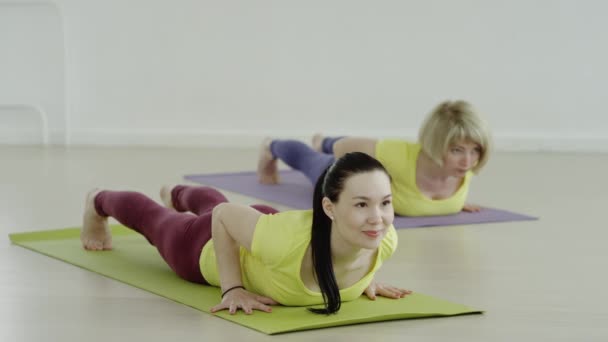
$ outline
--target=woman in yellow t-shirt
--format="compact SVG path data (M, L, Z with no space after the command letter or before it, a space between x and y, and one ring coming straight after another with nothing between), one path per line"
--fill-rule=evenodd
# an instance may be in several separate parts
M455 214L462 210L472 212L479 211L480 207L465 203L472 175L480 171L488 160L492 144L490 134L486 124L466 101L447 101L438 105L426 118L419 132L419 143L393 139L380 140L354 137L324 137L318 134L313 137L312 148L296 140L265 140L261 148L258 170L260 183L279 183L276 160L280 159L293 168L301 171L314 183L323 168L333 161L333 157L339 157L348 152L360 151L378 159L391 175L392 181L393 204L396 214L403 216L425 216Z
M227 310L233 315L240 309L249 315L254 310L271 312L271 305L306 306L323 304L324 308L309 308L313 313L329 314L338 312L342 301L354 300L364 293L371 299L381 296L397 299L408 295L411 291L376 282L373 277L382 263L392 255L397 245L397 235L392 224L394 215L389 175L380 162L364 153L352 152L338 158L322 175L316 183L312 210L278 212L271 207L260 205L250 207L231 203L217 190L207 187L174 186L161 188L162 206L142 194L134 192L93 190L87 195L81 237L83 247L88 250L104 250L112 248L112 239L107 221L110 216L146 237L176 274L189 281L221 287L221 302L212 308L212 312Z

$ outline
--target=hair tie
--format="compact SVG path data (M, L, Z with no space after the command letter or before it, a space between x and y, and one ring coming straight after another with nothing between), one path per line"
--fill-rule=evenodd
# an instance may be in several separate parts
M233 290L238 288L245 289L244 286L240 285L236 285L238 286L234 286L228 289L221 294L221 298L222 298L229 292Z

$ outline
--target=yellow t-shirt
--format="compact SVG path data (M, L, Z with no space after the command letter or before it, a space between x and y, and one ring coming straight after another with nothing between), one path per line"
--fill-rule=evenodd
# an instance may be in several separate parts
M323 300L320 292L310 291L303 283L300 276L301 265L306 251L310 243L311 235L312 210L295 210L274 214L262 215L257 222L252 242L251 253L241 246L240 253L243 285L250 291L269 297L286 306L304 306L322 304ZM375 263L369 273L351 287L340 290L342 301L349 301L358 298L370 284L375 273L386 259L390 257L396 249L398 240L395 228L391 225L379 247ZM220 286L213 241L211 239L203 248L200 259L200 265L203 276L211 285Z
M454 214L460 212L464 206L467 195L472 171L467 172L461 185L457 191L449 198L438 200L433 200L422 194L418 188L416 181L416 167L418 158L421 148L419 144L398 140L389 139L378 141L376 145L375 156L384 166L392 177L393 206L397 215L404 216L428 216Z

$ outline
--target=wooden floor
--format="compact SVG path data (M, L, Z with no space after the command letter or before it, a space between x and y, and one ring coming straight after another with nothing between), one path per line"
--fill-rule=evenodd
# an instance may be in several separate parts
M608 341L608 154L496 153L482 174L473 180L471 202L515 211L540 217L537 221L399 230L399 249L377 276L381 279L420 292L483 309L485 314L458 317L385 322L268 336L135 288L10 244L7 233L76 226L80 224L84 193L92 187L141 191L157 199L160 185L180 182L183 174L243 170L255 168L256 154L253 150L123 148L49 148L0 146L0 341L267 341L271 340L306 341ZM252 199L229 193L230 200L252 204Z

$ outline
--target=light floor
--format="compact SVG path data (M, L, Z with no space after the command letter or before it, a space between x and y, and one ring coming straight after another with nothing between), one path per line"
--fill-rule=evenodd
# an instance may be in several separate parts
M497 153L482 174L475 178L470 196L472 202L539 216L539 221L399 230L400 248L379 273L380 279L420 292L483 309L485 314L458 317L385 322L268 336L113 280L10 244L7 233L76 226L80 224L84 193L92 187L138 190L156 198L160 185L180 182L183 174L254 169L256 160L256 150L130 148L73 148L7 147L0 148L0 341L267 341L272 340L309 341L608 341L608 203L608 154ZM229 194L231 200L251 204L250 198Z

